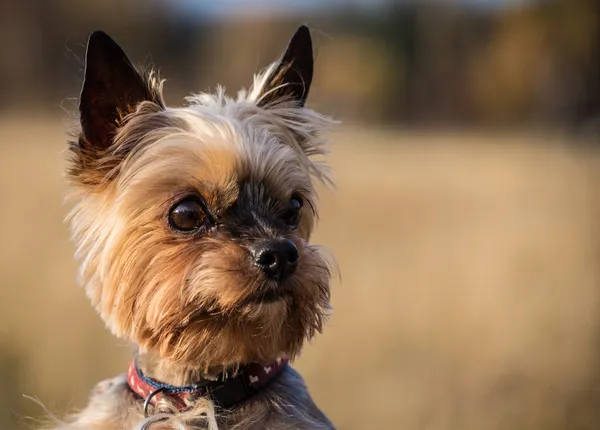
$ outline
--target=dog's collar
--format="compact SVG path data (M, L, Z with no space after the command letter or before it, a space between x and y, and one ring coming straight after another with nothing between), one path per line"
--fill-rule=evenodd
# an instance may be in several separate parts
M144 400L144 415L147 416L149 404L155 405L160 399L168 399L180 412L190 409L196 399L208 395L219 407L228 408L249 398L278 376L288 363L288 359L278 359L274 362L266 366L256 363L252 363L244 367L233 377L224 379L220 378L213 381L206 381L196 384L185 386L174 386L156 381L144 375L137 365L134 358L130 364L127 377L128 384L131 390Z

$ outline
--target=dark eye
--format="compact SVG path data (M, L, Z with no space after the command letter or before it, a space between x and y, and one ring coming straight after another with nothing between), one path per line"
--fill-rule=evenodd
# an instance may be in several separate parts
M170 210L168 218L170 227L175 230L186 233L192 232L200 228L206 222L206 214L203 203L194 198L189 198L176 203Z
M301 196L297 194L293 194L288 203L288 208L284 214L283 219L286 224L294 227L299 224L301 209L303 206L303 200Z

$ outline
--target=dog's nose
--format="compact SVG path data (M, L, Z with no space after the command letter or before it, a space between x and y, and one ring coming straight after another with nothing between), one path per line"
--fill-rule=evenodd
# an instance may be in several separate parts
M297 266L299 257L298 250L294 243L287 239L278 239L274 240L269 240L257 243L253 249L254 264L262 270L267 275L272 278L281 280L288 277L293 274Z

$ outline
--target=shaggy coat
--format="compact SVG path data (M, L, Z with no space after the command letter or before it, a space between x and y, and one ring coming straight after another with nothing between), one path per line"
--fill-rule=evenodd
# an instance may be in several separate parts
M138 73L117 44L101 31L93 33L87 46L85 79L80 101L81 133L70 143L67 175L72 186L73 210L69 218L80 264L79 280L93 305L113 334L133 344L140 369L153 379L179 386L230 374L250 362L265 364L283 356L294 360L305 341L321 330L329 309L330 264L318 246L308 243L317 214L316 181L329 183L328 169L321 163L327 147L322 135L332 121L304 107L313 72L312 43L307 27L299 28L282 57L254 79L253 87L231 100L220 88L216 93L190 96L185 107L166 107L160 81L154 73ZM130 390L124 375L98 384L86 409L54 427L61 430L90 429L106 430L161 429L329 429L334 427L313 403L301 377L290 367L258 394L227 411L215 406L209 397L197 400L188 411L178 412L166 401L156 406L148 418L143 417L143 400ZM252 264L251 249L258 241L279 238L291 241L298 250L297 268L291 277L274 283ZM192 198L199 208L192 231L180 231L173 226L173 207Z

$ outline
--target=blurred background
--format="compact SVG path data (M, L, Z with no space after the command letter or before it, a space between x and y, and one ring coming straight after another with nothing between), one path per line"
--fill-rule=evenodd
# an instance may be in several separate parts
M64 220L67 211L62 151L75 117L86 38L93 29L104 29L122 45L134 62L158 67L166 80L166 100L175 106L190 91L207 91L222 83L232 95L281 52L295 28L304 22L313 29L317 65L309 105L344 122L332 135L332 163L339 188L322 193L320 224L313 241L326 245L336 257L343 277L333 284L334 315L327 329L308 346L297 363L315 399L339 429L516 430L600 429L600 58L600 3L595 0L512 1L508 0L403 1L379 0L212 1L194 0L0 0L0 400L0 430L38 428L45 411L23 395L35 397L58 416L84 405L92 385L125 370L130 356L128 345L110 336L75 282L76 270Z

